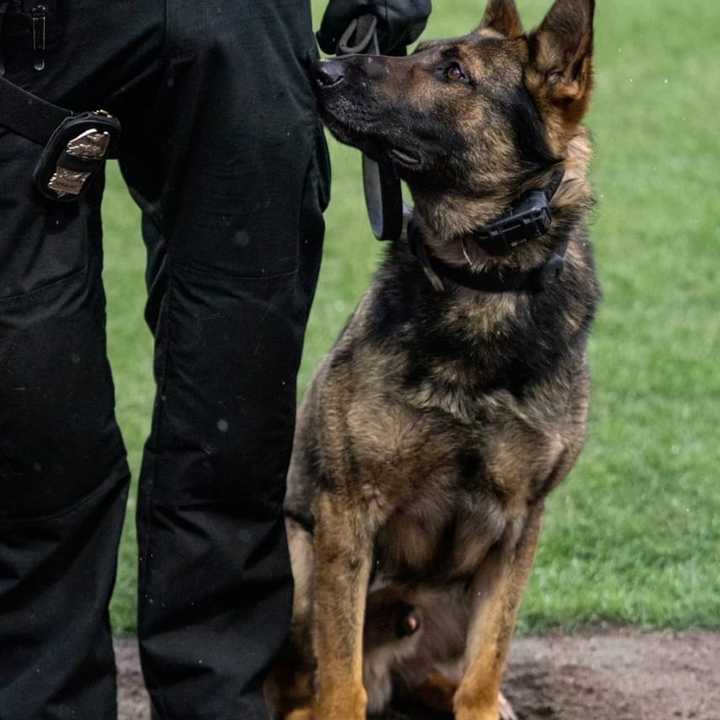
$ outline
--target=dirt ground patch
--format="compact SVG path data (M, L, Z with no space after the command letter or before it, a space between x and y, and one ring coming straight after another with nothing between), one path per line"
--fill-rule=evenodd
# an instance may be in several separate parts
M515 640L505 690L520 720L720 720L720 634L698 633L658 633L646 634L627 630L573 636L557 635L540 638L526 638ZM143 689L135 642L124 640L117 643L120 712L119 720L149 720L146 696ZM394 714L395 720L422 720L416 715Z

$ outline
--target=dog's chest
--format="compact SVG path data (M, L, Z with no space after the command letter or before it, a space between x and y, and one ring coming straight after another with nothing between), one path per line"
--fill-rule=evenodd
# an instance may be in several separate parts
M478 570L490 548L499 541L516 537L522 529L529 495L550 473L563 449L559 433L503 402L487 403L475 422L464 421L465 409L461 416L438 406L419 409L403 403L394 404L385 397L382 402L373 402L362 410L363 426L350 423L354 454L361 472L364 491L371 508L378 507L384 519L377 537L375 577L377 582L409 581L444 582L470 577ZM470 408L471 402L460 399L464 409Z
M393 515L378 534L375 556L375 584L402 582L430 584L441 584L471 577L482 564L490 547L505 534L512 523L512 519L500 502L490 496L472 498L463 492L438 498L419 498Z

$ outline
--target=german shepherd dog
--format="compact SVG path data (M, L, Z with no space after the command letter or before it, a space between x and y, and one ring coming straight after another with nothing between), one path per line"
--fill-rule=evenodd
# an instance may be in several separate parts
M409 58L353 56L318 63L313 72L323 121L336 137L378 159L390 159L414 196L413 244L405 237L391 246L377 276L319 370L299 412L286 504L287 525L296 590L291 638L267 688L278 716L294 720L360 720L385 711L393 697L403 697L463 720L496 720L506 716L500 686L518 607L533 564L547 494L565 478L578 458L585 438L590 386L585 344L600 294L585 223L593 201L587 175L591 151L588 132L581 125L591 96L594 0L557 0L538 29L525 34L514 0L490 0L478 30L458 39L424 43ZM551 227L499 251L483 231L529 192L549 188ZM536 281L550 265L554 268L547 283Z

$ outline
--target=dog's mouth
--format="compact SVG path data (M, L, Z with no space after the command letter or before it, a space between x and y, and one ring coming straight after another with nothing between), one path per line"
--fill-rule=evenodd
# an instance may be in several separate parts
M422 159L418 153L410 150L393 147L388 151L388 155L391 159L408 168L416 168L421 165Z
M392 138L385 137L370 127L359 127L354 123L338 117L321 106L321 115L325 125L339 141L352 146L364 152L377 161L386 158L397 165L408 170L417 170L423 166L423 159L420 151L395 145Z
M378 110L375 104L358 99L350 99L333 91L335 85L327 81L321 85L316 84L317 110L324 124L340 142L358 149L377 161L388 159L400 168L409 171L418 171L424 166L423 157L419 149L407 147L407 134L401 127L389 132L387 120Z

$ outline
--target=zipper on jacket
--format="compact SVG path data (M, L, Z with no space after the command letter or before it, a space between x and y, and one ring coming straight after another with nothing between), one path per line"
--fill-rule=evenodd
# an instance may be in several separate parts
M47 29L48 9L46 5L41 3L34 6L31 10L32 36L33 52L33 66L36 71L42 71L45 67L45 58L47 42Z

